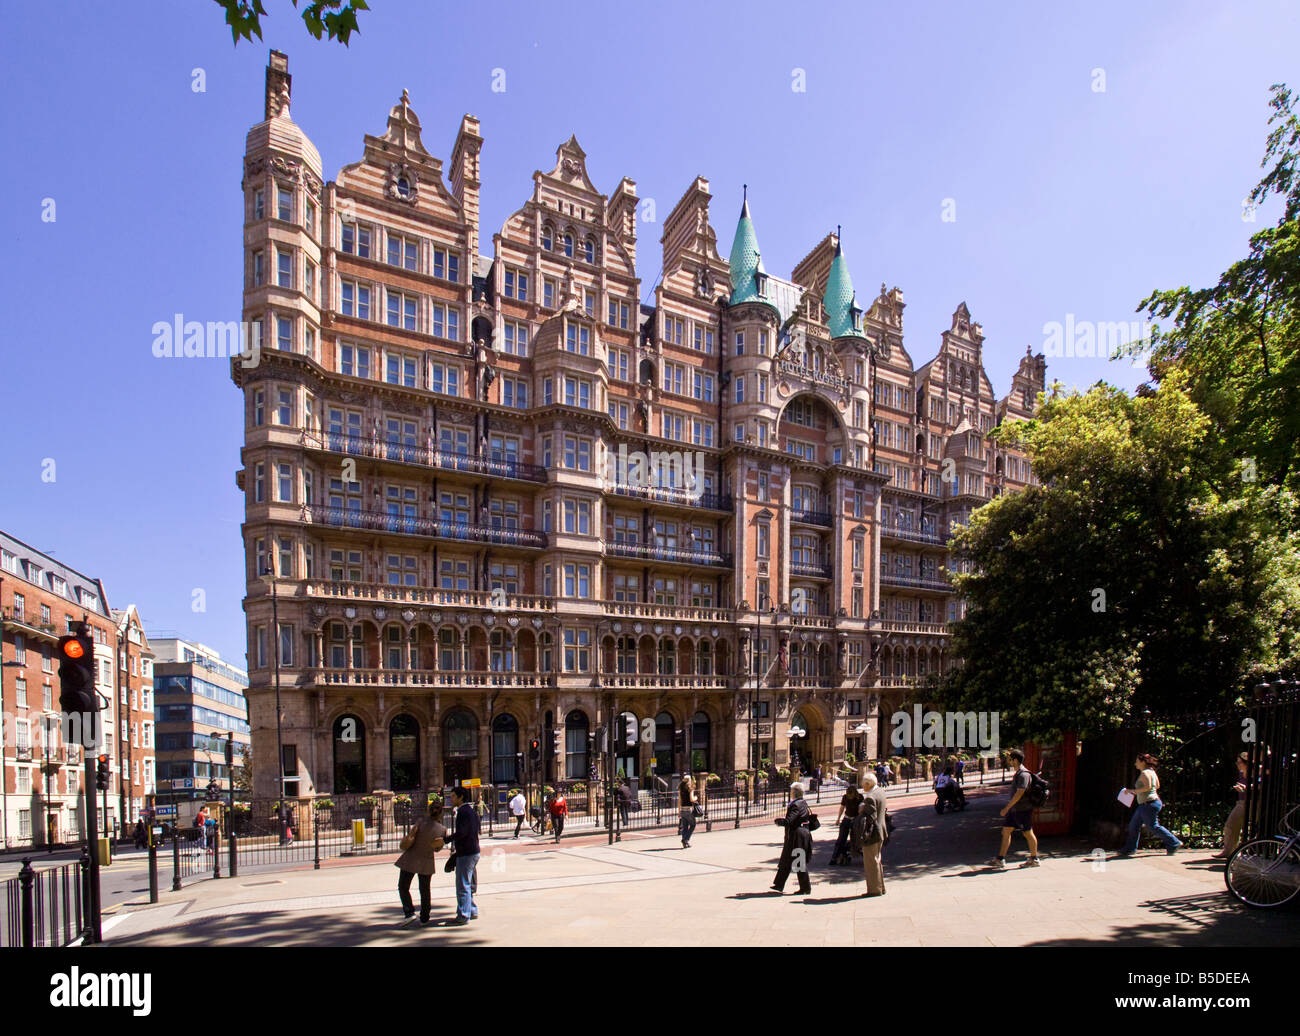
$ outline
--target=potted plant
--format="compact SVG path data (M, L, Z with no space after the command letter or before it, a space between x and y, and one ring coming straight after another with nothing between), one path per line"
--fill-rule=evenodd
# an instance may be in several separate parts
M327 797L315 799L313 805L313 809L316 810L333 809L335 804L331 798Z
M721 782L721 777L715 773L710 773L706 775L705 782L709 785L717 784Z

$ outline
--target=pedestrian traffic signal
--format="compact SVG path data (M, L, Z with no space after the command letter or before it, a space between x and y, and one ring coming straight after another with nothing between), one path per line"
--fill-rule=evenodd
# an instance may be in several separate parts
M529 757L532 762L539 762L541 757L540 746L540 740L535 738L530 741Z
M57 647L59 660L60 694L60 708L66 714L88 715L99 711L94 685L93 643L85 624L79 624L77 632L60 637Z
M102 754L97 757L96 778L96 789L103 791L108 790L110 785L110 758L108 754Z

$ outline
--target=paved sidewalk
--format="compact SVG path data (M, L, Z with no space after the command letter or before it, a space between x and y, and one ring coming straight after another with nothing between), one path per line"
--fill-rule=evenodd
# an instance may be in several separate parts
M781 832L774 824L698 832L686 851L671 833L626 838L614 847L586 839L548 848L487 845L479 869L480 919L462 928L402 922L395 889L397 872L388 860L331 861L320 870L287 871L196 884L151 906L128 905L105 923L105 940L115 945L396 945L415 941L451 944L634 946L657 945L1298 945L1300 933L1294 912L1278 915L1248 911L1231 901L1209 850L1167 857L1161 852L1118 861L1092 858L1089 846L1075 839L1043 839L1044 863L1037 869L1017 869L1024 843L1015 843L1007 872L992 872L982 865L996 850L1002 793L970 793L966 812L937 816L926 797L896 810L899 827L886 855L887 897L867 899L859 867L826 868L834 833L829 823L815 836L812 895L797 895L793 879L784 898L770 892ZM445 923L455 912L451 876L439 872L434 879L434 919Z

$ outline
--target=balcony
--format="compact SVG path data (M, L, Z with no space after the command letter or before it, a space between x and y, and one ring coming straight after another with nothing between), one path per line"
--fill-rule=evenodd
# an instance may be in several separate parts
M830 674L815 676L788 676L784 683L784 687L788 689L833 689L838 688L842 685Z
M651 603L606 601L603 607L606 615L637 619L682 622L701 622L712 623L733 621L733 613L728 609L691 606L663 605Z
M807 510L795 510L790 513L792 522L832 528L834 523L834 515L830 512Z
M884 526L881 530L881 539L897 539L912 542L942 546L946 545L946 538L934 532Z
M25 610L17 610L11 607L6 607L0 614L3 618L3 626L8 627L16 627L24 632L46 640L57 641L59 636L56 626L52 623L37 623L33 617Z
M833 569L831 565L815 562L792 561L790 565L791 575L796 576L823 579L833 579Z
M946 593L956 593L955 588L945 579L925 577L915 577L882 572L880 578L882 585L928 590Z
M347 509L314 505L304 509L309 523L392 534L442 538L524 548L545 548L547 544L546 534L533 531L474 525L425 517L392 515L385 512Z
M795 613L790 616L791 625L827 629L835 629L835 617L828 615L809 613Z
M306 431L302 435L302 443L309 448L337 454L389 461L431 469L451 470L541 483L546 481L546 468L520 461L510 454L497 451L484 456L472 456L398 443L386 442L378 438Z
M306 680L317 685L380 686L450 688L476 687L515 688L536 688L553 686L554 678L550 673L411 669L360 668L345 669L320 668L303 671Z
M376 583L321 581L310 581L306 583L306 596L344 600L453 607L487 608L512 611L554 611L555 598L487 590L447 590L430 587L401 586Z
M734 501L732 495L710 492L696 493L689 490L673 488L658 488L630 486L624 483L614 483L607 486L607 491L617 495L624 496L683 507L729 512L734 510Z
M882 620L879 627L882 631L911 634L947 635L948 631L947 625L943 623L921 622L898 620Z
M616 541L604 541L604 550L607 555L635 558L650 561L732 568L732 555L710 550L688 550L674 547L642 545Z
M730 677L714 675L678 674L600 673L598 679L601 686L606 689L623 688L677 690L728 690L730 685Z

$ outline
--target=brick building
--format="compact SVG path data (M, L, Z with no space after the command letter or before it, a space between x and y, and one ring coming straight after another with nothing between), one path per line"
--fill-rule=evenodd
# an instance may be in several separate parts
M63 742L60 716L57 642L75 623L85 619L94 641L96 688L106 699L115 702L112 662L117 643L117 625L109 609L102 584L10 535L0 533L0 717L0 847L40 846L84 838L84 748ZM116 759L114 737L116 709L105 727L106 750ZM108 817L110 823L120 815L116 797L110 799Z
M118 815L126 818L128 824L134 824L156 790L156 746L153 695L153 654L135 604L123 609L113 609L112 614L117 625L116 670L117 747L114 759L119 779L117 783Z
M903 295L896 287L863 304L856 295L838 232L826 234L785 280L768 273L746 200L724 257L712 221L710 183L697 177L660 225L642 220L634 181L624 177L607 196L591 184L582 147L570 136L519 209L485 242L478 227L481 137L475 117L461 119L446 167L424 147L420 122L404 92L381 135L364 137L362 156L327 183L318 151L291 118L287 58L272 51L262 120L249 131L244 159L244 318L261 350L256 363L232 360L232 377L245 398L245 439L238 481L245 494L250 724L255 758L274 758L281 739L286 781L301 793L423 789L471 776L498 782L518 781L517 755L531 736L542 739L546 779L587 777L592 735L614 717L635 722L641 736L618 756L624 773L737 770L750 758L812 766L881 750L881 716L948 667L946 624L961 608L945 578L948 529L989 498L1033 481L1026 459L985 441L996 423L1029 416L1045 378L1044 359L1027 354L1002 400L983 371L983 332L960 304L933 360L917 368L903 346ZM649 292L637 273L639 232L659 231L661 276ZM258 795L275 795L275 773L257 767Z

